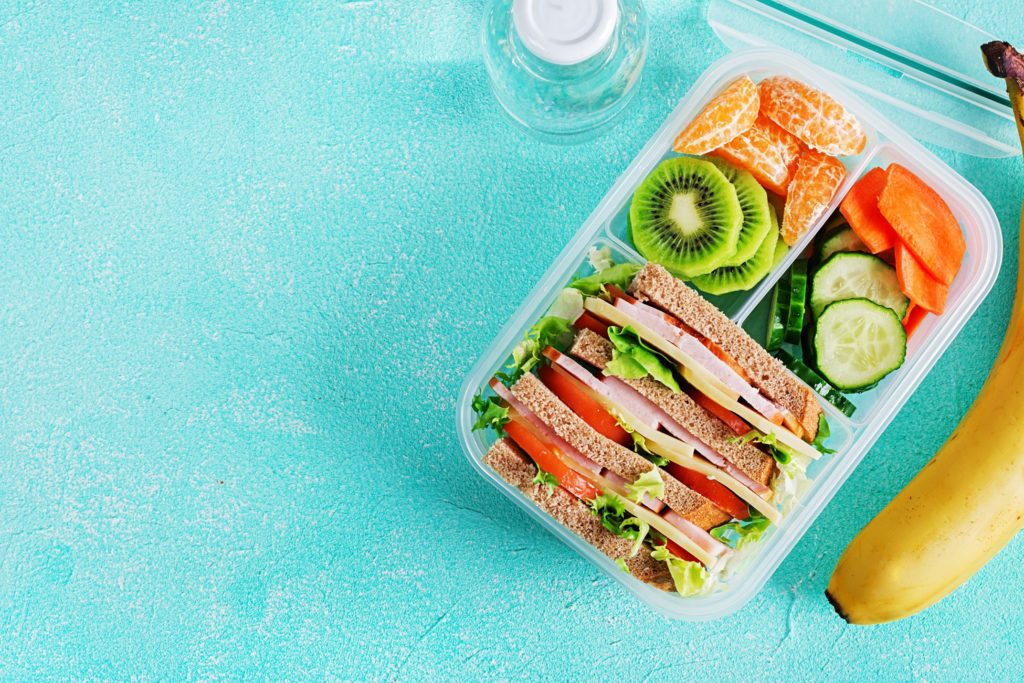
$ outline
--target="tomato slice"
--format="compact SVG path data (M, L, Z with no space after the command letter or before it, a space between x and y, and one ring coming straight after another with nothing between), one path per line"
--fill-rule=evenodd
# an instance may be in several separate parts
M521 419L510 412L511 421L503 426L508 435L519 447L526 452L539 468L553 475L558 481L560 486L581 499L591 501L599 495L600 491L578 473L568 467L552 452L551 447L535 436L527 426L520 422Z
M698 559L677 544L670 540L666 539L667 551L685 561L696 562L700 563Z
M710 413L724 422L732 431L741 436L746 434L751 431L751 427L742 419L729 410L714 401L704 394L695 389L691 389L689 393L696 403Z
M622 445L632 445L632 438L618 423L616 419L597 402L577 380L558 368L549 365L541 367L538 373L542 382L565 404L591 427L604 436Z
M588 329L603 337L607 337L607 332L609 325L600 320L588 312L584 311L577 319L573 325L578 329Z
M612 284L605 285L606 290L611 296L613 300L620 298L625 300L630 303L637 303L637 299L627 294L617 286Z
M691 489L702 495L718 508L737 519L747 519L750 515L748 506L738 497L722 484L709 478L698 472L687 469L676 463L669 463L665 468L672 476Z

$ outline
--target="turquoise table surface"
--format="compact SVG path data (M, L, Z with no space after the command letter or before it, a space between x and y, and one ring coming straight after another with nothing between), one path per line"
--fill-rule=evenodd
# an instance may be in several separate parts
M727 52L704 23L704 3L651 0L651 56L637 100L614 131L585 145L555 148L506 125L489 93L476 43L484 2L90 2L9 0L0 6L0 680L38 679L539 680L946 680L1019 678L1024 664L1021 576L1024 542L1018 538L956 594L917 618L882 627L852 628L837 618L822 593L835 562L848 541L926 462L971 403L996 353L1012 303L1023 179L1021 158L995 160L938 152L989 198L1004 228L1006 260L992 293L902 412L760 594L740 613L706 625L670 622L648 609L542 529L473 472L456 443L453 402L467 370L627 164L705 67ZM995 0L945 0L939 5L997 34L1008 30L1009 5ZM1006 39L1024 41L1020 22Z

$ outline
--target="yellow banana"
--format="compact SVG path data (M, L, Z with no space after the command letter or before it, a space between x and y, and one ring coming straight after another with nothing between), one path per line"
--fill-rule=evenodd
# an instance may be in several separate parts
M852 624L872 624L896 620L917 613L943 598L974 574L1024 526L1024 267L1020 269L1011 319L997 360L977 399L949 439L922 471L855 537L838 562L826 592L836 611ZM1024 149L1024 96L1020 93L1024 79L1024 59L1005 42L982 46L990 71L1006 80ZM1024 264L1024 242L1022 238L1020 262ZM1024 214L1020 227L1024 236Z

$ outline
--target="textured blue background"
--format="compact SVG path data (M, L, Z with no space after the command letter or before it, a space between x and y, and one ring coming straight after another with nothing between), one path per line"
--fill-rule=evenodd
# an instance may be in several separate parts
M0 10L0 678L212 678L261 673L271 678L403 679L566 678L594 669L602 680L801 678L929 679L1007 677L1021 669L1020 573L1024 544L1017 540L962 590L922 616L883 628L848 628L821 595L837 556L852 536L927 460L971 402L996 352L1011 306L1022 182L1021 161L942 155L990 198L1004 227L1007 260L994 291L913 399L759 596L740 614L705 626L668 622L633 600L477 478L459 451L453 431L453 402L464 372L702 69L725 52L704 23L703 4L653 0L650 62L636 104L614 132L588 145L561 149L536 142L505 125L488 93L475 39L484 2L40 2L8 0ZM941 6L990 30L1005 30L1003 3L947 0Z

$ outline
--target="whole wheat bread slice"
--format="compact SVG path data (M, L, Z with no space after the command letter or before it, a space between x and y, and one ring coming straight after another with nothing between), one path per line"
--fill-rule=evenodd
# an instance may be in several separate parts
M635 557L629 557L632 541L614 535L602 526L599 518L593 514L586 504L560 487L551 488L533 481L538 468L506 437L495 442L484 456L484 462L508 482L564 526L612 559L623 558L633 576L663 590L673 590L673 583L665 563L653 560L648 549L642 548Z
M732 442L736 435L729 426L717 417L708 412L685 393L676 393L650 376L639 379L623 379L625 383L663 410L692 434L717 452L752 479L767 485L775 471L774 459L751 444ZM587 328L578 332L568 354L601 370L612 360L614 346L607 340Z
M527 373L521 377L511 389L516 398L520 401L559 436L577 450L602 466L632 482L649 470L658 470L665 485L665 491L661 499L678 514L706 530L728 521L731 517L720 510L702 495L694 491L632 450L624 447L597 432L565 405L534 375Z
M811 441L816 436L821 408L812 390L805 386L781 363L717 308L658 264L647 263L637 274L629 288L631 294L639 299L649 302L674 316L704 337L724 349L749 376L754 386L769 398L792 413Z

